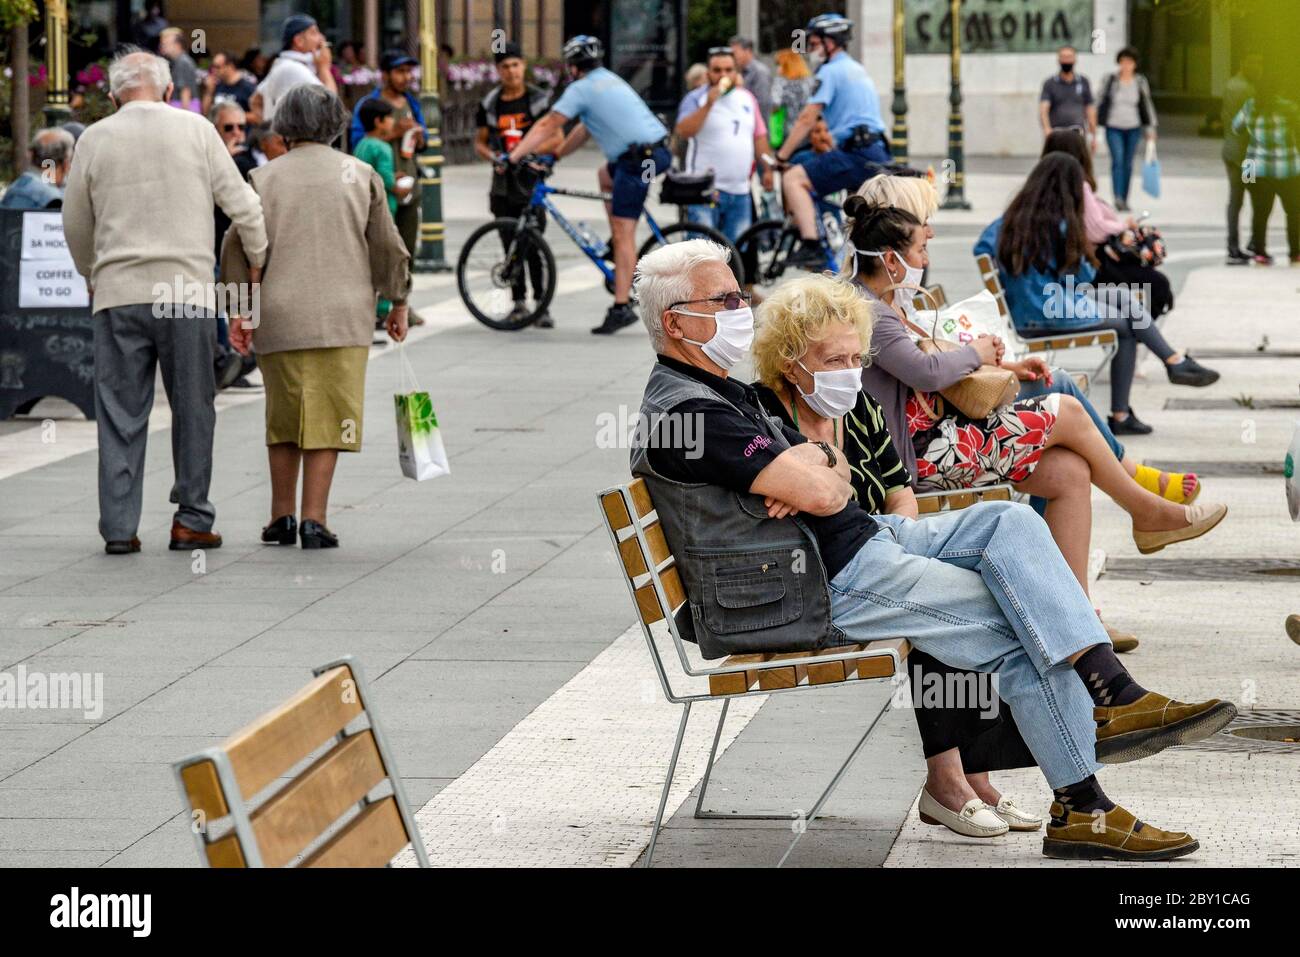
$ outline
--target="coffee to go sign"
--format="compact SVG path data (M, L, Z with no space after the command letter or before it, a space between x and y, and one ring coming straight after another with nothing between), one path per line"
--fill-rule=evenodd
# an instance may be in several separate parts
M89 296L84 279L77 271L66 247L61 212L24 212L21 245L18 309L83 308L89 305Z

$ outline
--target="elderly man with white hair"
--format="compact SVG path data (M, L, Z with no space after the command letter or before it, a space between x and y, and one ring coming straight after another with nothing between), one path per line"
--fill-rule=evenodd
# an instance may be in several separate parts
M38 131L32 138L29 155L32 168L25 171L8 187L0 201L0 208L21 209L37 209L56 208L61 204L65 185L75 146L75 139L71 132L61 128L46 128Z
M990 502L918 521L898 515L870 515L854 500L842 440L813 442L764 412L753 388L728 376L753 341L753 315L727 264L728 252L705 239L663 246L639 261L634 288L658 358L647 384L631 459L632 472L646 480L687 592L676 626L709 659L737 653L793 652L899 636L953 668L990 673L1055 796L1042 853L1051 858L1165 860L1191 853L1200 846L1190 835L1146 825L1107 798L1094 776L1101 765L1146 758L1170 746L1203 739L1227 725L1237 713L1231 703L1215 700L1186 705L1142 688L1117 660L1103 626L1042 521L1030 507L1016 503ZM804 396L823 408L850 408L860 386L864 341L831 371L818 371ZM833 296L821 282L766 302L762 310L794 308L825 329L857 299ZM1007 830L977 797L955 812L931 801L930 815L964 833L991 838ZM812 359L786 342L783 358L792 369ZM968 827L976 818L992 821L986 829Z
M91 125L80 138L63 205L64 232L74 261L92 289L96 406L99 446L99 529L110 555L137 552L148 417L153 403L155 371L159 365L171 408L174 482L169 499L177 505L168 546L174 550L220 547L221 537L212 530L216 511L208 499L212 467L216 296L213 206L222 208L239 233L258 282L268 242L259 197L243 179L216 129L201 115L168 107L170 72L165 59L134 50L115 58L109 69L110 93L117 113Z

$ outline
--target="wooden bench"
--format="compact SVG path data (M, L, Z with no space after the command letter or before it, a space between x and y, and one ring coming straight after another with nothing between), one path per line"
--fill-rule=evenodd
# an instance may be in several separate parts
M1100 350L1103 358L1094 366L1082 369L1071 369L1067 358L1061 364L1070 372L1079 371L1088 373L1089 381L1095 379L1106 369L1117 350L1118 336L1112 329L1077 333L1062 333L1038 337L1025 338L1016 333L1013 321L1010 328L1018 343L1029 353L1047 353L1049 362L1054 361L1056 353L1094 348ZM986 254L976 255L976 265L985 286L995 297L1001 315L1005 318L1010 318L1006 295L997 266L992 257Z
M387 865L409 842L420 867L430 864L359 667L349 656L314 669L315 679L279 706L267 712L219 745L182 759L173 765L183 798L192 814L192 827L203 862L212 867L373 867ZM250 808L251 801L323 747L325 751Z
M644 481L637 478L630 483L597 493L599 505L639 618L652 661L668 701L683 708L643 866L650 867L692 706L703 701L721 701L721 708L695 810L696 818L723 818L731 820L789 820L789 814L736 814L705 811L703 805L730 700L740 697L786 693L836 686L847 682L889 679L900 673L911 644L899 637L805 652L729 656L716 664L705 663L696 650L690 652L676 625L675 614L687 601L685 589ZM882 707L807 815L810 824L816 817L886 709ZM668 632L681 670L694 687L684 688L670 672L652 626Z

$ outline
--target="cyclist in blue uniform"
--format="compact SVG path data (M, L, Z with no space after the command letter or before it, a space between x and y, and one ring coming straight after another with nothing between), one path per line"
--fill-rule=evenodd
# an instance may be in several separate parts
M853 29L852 21L838 14L822 14L809 21L806 30L812 60L820 64L816 72L817 87L776 155L779 160L787 163L822 117L825 121L836 148L814 155L783 172L782 189L786 210L791 214L803 240L798 249L792 251L786 264L796 266L820 266L826 261L818 240L816 210L810 189L822 196L844 189L853 191L890 160L879 96L866 70L845 51Z
M582 35L570 39L563 48L564 61L575 78L546 115L535 122L508 157L515 163L544 144L571 119L578 121L555 154L557 159L570 153L592 136L608 161L599 171L600 189L613 195L606 208L610 223L615 267L615 300L601 325L591 330L597 334L610 334L638 320L629 300L636 259L635 230L653 179L671 166L671 155L667 147L667 130L625 80L600 65L604 50L598 38Z

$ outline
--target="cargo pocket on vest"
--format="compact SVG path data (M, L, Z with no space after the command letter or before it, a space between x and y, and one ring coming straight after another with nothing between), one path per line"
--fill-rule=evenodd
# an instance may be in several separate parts
M802 584L793 569L792 551L802 544L794 541L790 546L727 554L696 554L692 556L703 568L701 596L704 622L708 630L719 636L780 627L798 620L803 612Z

